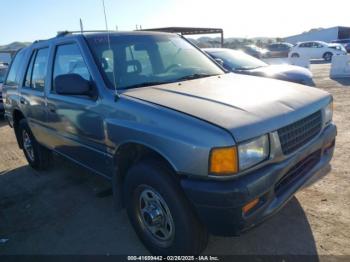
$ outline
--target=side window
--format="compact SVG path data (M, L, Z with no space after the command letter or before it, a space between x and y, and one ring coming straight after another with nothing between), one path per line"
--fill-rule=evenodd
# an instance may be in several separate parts
M43 48L45 49L39 49L37 52L32 71L31 88L35 90L42 91L44 90L45 85L45 81L47 73L48 63L49 49L47 48Z
M25 80L24 87L26 87L30 88L31 86L31 82L33 67L34 60L36 56L36 50L35 50L32 55L30 60L28 68L26 74Z
M88 81L91 80L91 76L85 63L77 44L65 44L57 47L55 57L53 75L53 86L52 91L55 92L55 88L54 81L57 76L68 74L77 74Z
M31 57L29 65L26 74L24 86L25 87L38 91L43 91L45 87L45 81L47 73L48 63L49 49L47 48L42 48L44 49L39 49L34 51Z
M306 43L300 44L300 47L304 48L308 48L312 47L313 44L308 42Z
M11 65L8 73L7 78L5 81L5 84L11 86L15 86L19 84L19 71L22 65L23 61L24 51L22 50L16 55Z

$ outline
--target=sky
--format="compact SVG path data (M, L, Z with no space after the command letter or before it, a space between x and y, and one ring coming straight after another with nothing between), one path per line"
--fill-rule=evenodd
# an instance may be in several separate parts
M134 30L138 24L146 28L173 26L208 27L218 27L224 29L225 37L283 37L300 33L312 28L340 26L350 26L350 20L349 16L350 0L325 1L319 0L295 0L291 1L275 0L242 0L238 1L230 0L125 0L105 0L108 23L109 29L128 30ZM82 19L85 30L104 30L105 26L102 4L102 0L0 0L0 45L6 44L16 41L31 41L53 37L58 31L69 30L80 30L79 19Z

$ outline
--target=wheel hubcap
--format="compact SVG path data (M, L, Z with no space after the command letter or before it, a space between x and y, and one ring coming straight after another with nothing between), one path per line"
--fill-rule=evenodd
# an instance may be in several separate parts
M31 161L34 161L34 150L32 144L32 142L28 133L24 130L23 131L22 135L23 139L23 146L25 151L27 155Z
M166 203L162 197L154 189L148 188L142 191L139 197L139 211L141 216L141 220L143 225L154 239L162 242L171 240L174 236L175 230L173 219L169 209Z

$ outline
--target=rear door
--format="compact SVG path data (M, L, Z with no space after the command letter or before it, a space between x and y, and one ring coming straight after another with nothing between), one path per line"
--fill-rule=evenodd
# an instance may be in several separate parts
M326 47L320 43L316 42L314 42L313 45L313 58L316 59L320 59L324 56L323 55L325 52Z
M111 171L106 151L103 115L102 116L98 98L93 98L86 96L62 95L55 92L55 80L57 76L68 74L77 74L91 82L93 88L98 88L94 85L94 81L86 63L78 42L64 42L59 44L55 48L55 54L53 58L52 78L50 89L48 93L48 118L52 131L52 145L56 151L89 168L106 176Z
M307 57L311 58L312 56L312 44L311 42L307 42L305 43L301 43L299 46L298 51L297 49L298 53L302 56L300 57Z
M44 90L47 83L47 78L48 64L50 49L48 46L45 46L33 49L30 55L30 59L26 69L23 81L21 84L20 93L20 104L21 110L24 114L35 137L40 143L45 144L47 143L47 130L46 123L47 119L46 100Z

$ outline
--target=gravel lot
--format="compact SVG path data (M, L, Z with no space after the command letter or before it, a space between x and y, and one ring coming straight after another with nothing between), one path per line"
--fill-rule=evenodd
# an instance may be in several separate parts
M56 159L55 168L48 172L39 173L28 167L22 152L17 147L13 130L7 126L4 120L0 121L0 254L144 254L148 253L138 239L129 223L125 212L116 213L112 207L112 196L104 194L109 185L104 179L96 176L62 159ZM285 255L291 254L300 255L350 255L350 80L329 80L329 64L318 63L311 66L317 86L332 93L335 100L335 112L334 119L338 127L337 145L331 172L321 180L317 181L300 192L275 216L265 223L240 237L232 238L211 237L209 245L205 253L216 255L228 254ZM1 239L7 239L6 243L1 243Z

